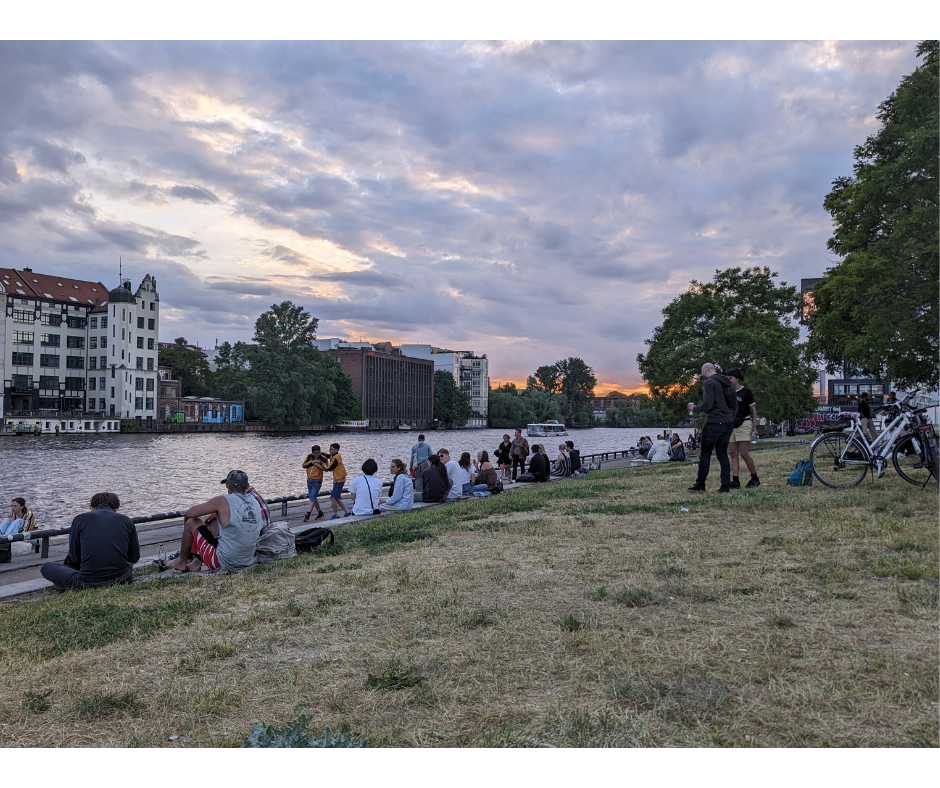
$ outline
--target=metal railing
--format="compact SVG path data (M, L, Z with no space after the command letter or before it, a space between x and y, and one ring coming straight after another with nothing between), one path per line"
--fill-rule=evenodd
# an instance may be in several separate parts
M40 558L48 558L49 552L49 539L56 536L68 535L71 528L60 528L58 529L45 529L0 536L0 542L40 541ZM180 519L185 516L185 509L129 518L134 524ZM291 501L308 499L308 493L284 496L267 499L265 501L268 505L280 503L282 516L287 516L287 504ZM329 498L330 493L322 493L318 498Z

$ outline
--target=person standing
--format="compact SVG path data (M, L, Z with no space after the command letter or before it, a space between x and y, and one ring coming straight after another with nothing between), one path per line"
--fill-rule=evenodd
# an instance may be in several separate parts
M522 430L516 427L515 432L515 436L511 443L510 455L512 460L512 481L516 481L517 477L517 472L526 473L526 459L530 452L529 445L526 438L522 437Z
M733 408L736 404L733 387L729 379L718 373L714 364L708 362L702 366L701 374L704 379L703 388L703 400L702 404L688 403L688 413L706 413L706 421L701 434L701 446L697 480L687 491L695 493L702 493L706 491L705 482L709 472L711 453L715 452L720 468L720 486L718 491L722 493L730 492L731 475L728 453L728 446L733 430Z
M860 419L860 425L869 442L872 443L876 440L877 434L873 422L869 399L869 394L866 392L861 394L858 407L858 412Z
M320 445L314 445L301 466L306 470L309 504L308 509L304 517L304 523L309 522L311 514L314 508L318 511L315 520L319 520L325 516L319 505L318 497L323 481L323 473L326 465L322 457Z
M423 472L428 466L428 458L434 453L432 447L425 440L425 434L419 434L418 441L411 447L411 456L409 470L414 472L414 490L420 492L423 488Z
M734 387L737 401L737 409L734 422L734 430L729 445L732 478L731 489L740 489L739 468L742 458L750 473L750 478L745 488L757 488L760 484L754 461L750 454L751 441L756 437L757 412L755 399L751 390L744 383L743 373L739 369L735 368L728 371L727 375Z
M342 499L342 494L347 474L342 457L339 452L341 444L331 443L325 472L331 472L333 476L333 484L330 496L330 500L333 514L331 520L340 519L338 512L339 508L343 509L344 517L349 517L352 513L346 507Z
M111 492L96 493L90 500L90 510L73 518L69 533L68 565L51 561L44 563L40 571L44 578L62 590L80 590L84 588L95 588L131 582L133 565L140 560L140 547L135 525L127 516L117 513L120 503L118 496Z
M510 477L510 470L512 463L511 454L512 444L508 434L503 434L503 440L493 452L497 459L497 464L501 478L507 481Z

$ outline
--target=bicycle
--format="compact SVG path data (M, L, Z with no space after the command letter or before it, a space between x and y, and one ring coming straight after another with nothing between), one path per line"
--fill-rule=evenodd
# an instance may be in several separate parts
M909 403L921 389L914 389L903 401L881 408L892 420L870 444L861 428L857 414L842 414L852 420L851 429L847 434L842 426L838 432L826 432L813 442L810 453L810 462L814 476L824 485L834 488L847 488L859 485L872 468L880 479L884 474L890 459L898 475L909 483L925 488L933 480L934 485L940 484L938 477L940 458L934 426L926 418L927 407L913 408Z

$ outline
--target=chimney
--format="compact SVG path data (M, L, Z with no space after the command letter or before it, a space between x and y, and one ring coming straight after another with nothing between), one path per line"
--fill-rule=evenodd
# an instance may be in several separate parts
M25 273L32 273L32 269L29 267L25 267L21 270Z

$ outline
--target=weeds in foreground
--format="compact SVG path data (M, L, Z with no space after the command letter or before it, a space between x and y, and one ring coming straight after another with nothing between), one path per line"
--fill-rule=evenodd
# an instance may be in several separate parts
M366 687L370 689L395 690L400 690L415 687L427 680L425 677L413 675L414 668L409 668L403 672L398 672L394 670L389 670L381 675L377 675L369 674L366 683Z
M49 690L44 693L33 692L31 691L25 693L21 704L21 710L30 713L41 713L47 711L51 706L50 697L54 690Z
M293 721L280 729L259 722L241 744L241 748L362 748L367 746L367 741L346 730L335 733L327 727L323 736L318 739L307 730L313 718L302 715Z
M136 692L114 693L95 692L80 698L72 705L71 712L75 717L91 719L104 717L123 712L131 712L137 709L139 700Z

